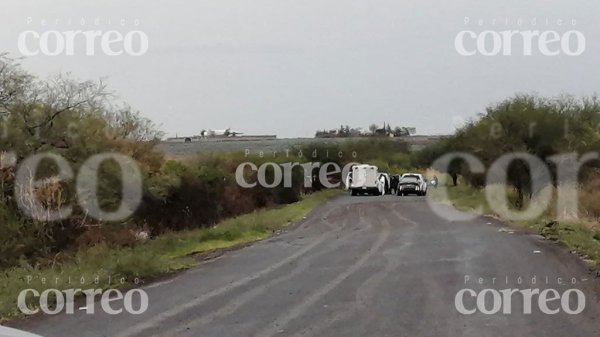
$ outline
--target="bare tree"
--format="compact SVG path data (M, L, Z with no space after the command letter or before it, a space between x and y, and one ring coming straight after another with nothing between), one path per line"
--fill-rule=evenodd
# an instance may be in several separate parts
M51 127L54 120L65 112L80 111L93 112L99 110L104 104L105 99L110 95L106 92L106 87L102 81L95 82L89 81L79 82L70 78L69 75L59 75L47 81L39 80L22 70L18 63L4 55L0 55L0 112L19 118L22 122L23 126L28 133L33 136L40 128Z

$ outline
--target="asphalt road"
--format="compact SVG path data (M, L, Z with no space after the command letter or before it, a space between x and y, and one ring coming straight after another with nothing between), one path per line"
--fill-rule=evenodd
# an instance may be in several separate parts
M83 336L133 337L138 336L268 337L273 336L416 336L433 337L462 336L483 337L578 336L585 337L600 336L599 280L592 275L581 261L562 247L525 232L511 232L500 222L482 217L468 221L454 221L440 218L432 212L423 197L351 197L336 199L316 209L303 221L285 233L240 250L231 252L170 279L144 287L150 298L149 311L139 316L124 314L113 316L102 313L87 316L82 310L74 315L62 315L20 322L19 327L48 337ZM466 287L478 292L484 289L507 289L552 288L563 294L567 289L576 288L585 295L585 309L580 314L544 314L535 300L531 314L523 314L524 297L512 296L511 313L485 314L479 311L470 315L460 314L455 305L455 295ZM466 299L466 307L476 308L474 299ZM560 301L554 301L550 307L560 309ZM567 303L575 308L577 304L572 297ZM494 306L489 295L487 305L488 309ZM573 277L577 284L567 284ZM477 283L481 276L485 284ZM532 285L533 275L538 282Z

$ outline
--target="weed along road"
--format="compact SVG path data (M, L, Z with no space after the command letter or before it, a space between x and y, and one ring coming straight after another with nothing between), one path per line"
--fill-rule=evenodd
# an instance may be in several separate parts
M318 207L307 218L284 233L242 249L230 252L176 276L143 287L149 298L148 311L137 316L126 312L110 316L101 310L90 316L81 309L74 314L42 317L18 322L18 327L47 337L64 337L67 330L78 336L132 337L137 336L216 336L261 336L471 336L476 337L567 336L600 337L599 281L577 257L558 245L526 232L510 229L500 222L483 217L462 221L448 219L457 212L446 206L448 217L441 217L432 212L424 197L358 197L342 196Z

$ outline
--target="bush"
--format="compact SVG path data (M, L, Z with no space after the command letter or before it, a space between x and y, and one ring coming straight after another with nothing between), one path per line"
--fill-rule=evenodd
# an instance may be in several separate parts
M425 149L414 156L421 165L429 165L443 154L451 152L467 152L477 156L487 168L502 155L515 152L525 152L537 157L546 162L551 170L552 176L556 177L555 166L548 158L554 155L569 152L577 152L581 154L600 148L600 134L596 131L600 122L600 101L595 97L577 99L566 96L550 99L529 95L517 95L498 104L489 106L479 119L468 123L454 134L441 142ZM508 167L508 183L516 189L518 196L517 204L521 205L525 203L525 198L529 198L540 191L531 191L531 178L533 174L524 162L517 160ZM462 161L458 160L451 164L447 171L452 175L462 175L471 186L480 187L486 183L482 174L472 174ZM591 162L584 166L582 179L599 166L599 162ZM547 183L556 185L555 178Z

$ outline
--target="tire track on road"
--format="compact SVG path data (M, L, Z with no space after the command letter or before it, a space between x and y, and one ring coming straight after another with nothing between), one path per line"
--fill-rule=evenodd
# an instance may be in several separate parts
M296 268L285 275L274 279L268 282L251 289L239 296L233 301L223 306L219 309L204 316L197 320L193 320L186 325L175 330L167 331L159 335L154 335L157 337L170 337L177 336L182 333L188 331L196 331L200 328L208 324L218 318L227 316L232 314L244 305L261 295L272 287L291 279L309 269L312 261L337 249L344 244L344 241L335 239L336 243L330 246L325 250L313 256L306 256L302 258L300 263ZM343 220L343 224L339 229L344 230L349 224L351 219L347 217ZM343 239L356 233L353 231L346 231L338 239Z
M336 312L332 318L318 322L298 332L294 333L291 337L299 337L309 335L321 336L324 331L336 323L348 319L357 314L362 310L368 310L368 304L372 299L377 288L385 279L388 275L397 270L403 263L400 259L393 260L385 256L385 251L383 251L384 257L387 261L383 269L380 270L363 282L356 290L356 301L348 308L340 312ZM384 208L386 208L394 214L397 220L410 224L409 230L416 227L417 223L401 215L394 209L385 204ZM413 243L404 241L397 247L391 248L390 250L400 251L410 247ZM407 231L402 233L401 237L403 238L411 235L413 232ZM368 314L360 317L363 319L368 316Z
M375 255L386 242L390 236L391 232L391 227L387 219L382 220L383 227L376 241L360 259L335 278L314 292L297 305L290 309L288 313L280 316L266 328L253 335L256 337L270 337L278 334L288 324L293 320L301 315L319 300L338 286L346 279L357 271L368 261ZM369 223L364 220L363 215L359 215L360 222Z
M233 282L224 286L208 292L189 302L183 303L179 306L163 312L149 320L135 325L116 335L113 337L130 337L135 336L160 325L167 320L176 316L213 298L238 288L267 275L272 272L298 259L309 252L317 246L324 242L334 231L342 230L344 228L337 228L328 221L328 216L340 206L336 206L327 211L326 213L317 223L322 223L332 230L323 234L313 242L286 258L256 273L242 279Z

